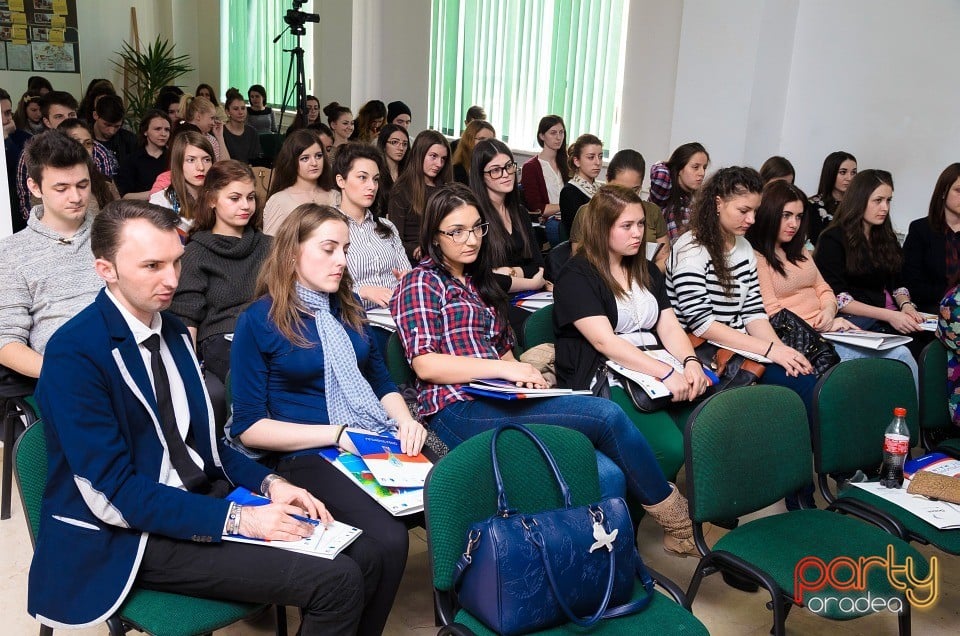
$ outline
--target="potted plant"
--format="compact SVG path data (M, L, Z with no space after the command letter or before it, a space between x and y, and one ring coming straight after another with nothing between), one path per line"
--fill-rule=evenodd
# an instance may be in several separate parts
M154 106L160 88L171 83L179 77L194 70L188 63L189 55L174 55L173 45L158 35L154 42L148 45L143 53L124 41L122 50L116 53L121 60L112 62L125 77L123 95L127 108L127 122L136 131L144 112Z

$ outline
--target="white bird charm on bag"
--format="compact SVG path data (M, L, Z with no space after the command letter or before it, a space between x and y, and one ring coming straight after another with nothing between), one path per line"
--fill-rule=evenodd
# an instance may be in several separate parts
M605 547L611 552L613 551L613 544L618 534L619 530L615 529L610 533L606 532L601 523L595 521L593 525L593 536L596 541L592 545L589 550L590 554L597 549L601 549Z

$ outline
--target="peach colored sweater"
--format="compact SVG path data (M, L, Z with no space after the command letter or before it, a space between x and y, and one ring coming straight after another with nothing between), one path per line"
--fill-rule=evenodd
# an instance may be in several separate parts
M782 258L786 275L780 275L763 256L755 252L757 261L759 285L766 313L771 316L783 308L787 308L808 323L814 319L822 309L836 304L836 297L818 270L811 254L804 249L806 260L793 264Z

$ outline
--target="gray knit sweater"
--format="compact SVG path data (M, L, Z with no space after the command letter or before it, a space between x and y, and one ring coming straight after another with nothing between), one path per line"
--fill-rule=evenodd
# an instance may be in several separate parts
M197 345L209 336L233 332L237 316L253 299L256 278L269 250L272 238L248 227L240 238L214 234L209 231L195 232L186 246L182 262L181 276L171 309L187 326L198 328Z
M0 347L19 341L42 355L49 339L58 328L92 302L105 283L95 272L90 244L90 231L92 216L89 212L82 226L71 238L66 239L42 223L43 207L39 205L32 209L25 229L0 240Z

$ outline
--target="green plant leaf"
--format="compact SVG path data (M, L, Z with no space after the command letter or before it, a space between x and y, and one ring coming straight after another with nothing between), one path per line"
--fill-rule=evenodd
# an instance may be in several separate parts
M146 47L145 51L137 51L128 42L124 41L121 50L114 53L119 57L112 62L122 74L126 71L130 86L122 92L127 108L127 122L136 130L145 111L152 107L161 88L172 83L181 76L194 70L190 65L188 55L176 55L172 44L158 35L156 39Z

